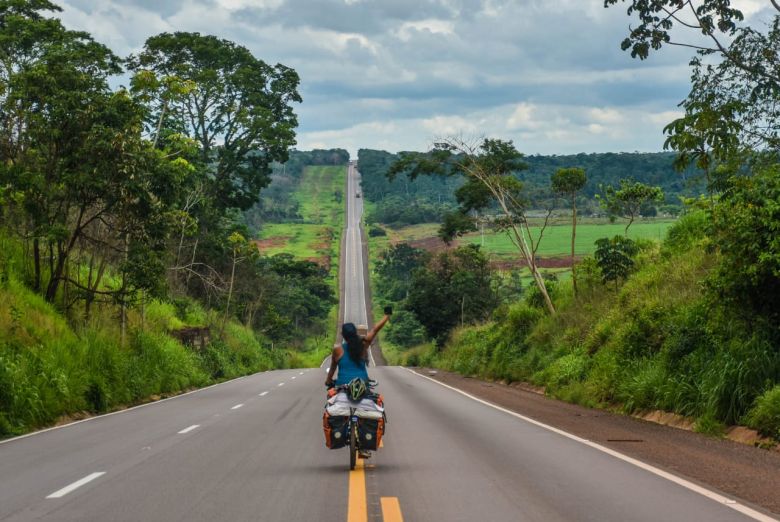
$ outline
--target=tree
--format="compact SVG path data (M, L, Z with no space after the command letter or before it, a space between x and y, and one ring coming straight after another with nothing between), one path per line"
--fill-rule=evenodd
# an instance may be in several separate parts
M124 304L136 289L158 290L158 285L152 273L160 270L157 261L167 231L165 215L174 200L185 163L177 155L154 149L142 136L144 106L126 90L111 91L107 80L121 71L118 57L84 33L65 30L58 20L41 17L39 11L55 9L49 2L5 2L0 2L0 40L2 44L0 104L0 184L13 187L15 208L21 217L20 233L32 244L32 286L53 303L64 284L63 305L70 306L67 290L70 285L87 294L86 316L93 296L101 295ZM116 262L123 277L119 288L99 286L106 262ZM80 269L82 257L89 257L89 279L83 282ZM70 263L76 252L77 267L71 271ZM97 271L93 273L94 258L99 258Z
M386 339L390 342L399 346L406 348L412 347L420 344L425 341L425 330L412 312L405 310L396 310L393 315L393 321L388 326L386 335Z
M629 0L628 14L640 20L621 45L624 50L630 50L633 57L646 59L651 51L661 49L665 44L693 48L698 55L690 62L694 69L690 94L682 104L686 114L667 125L665 132L668 136L666 147L679 151L678 167L682 168L693 162L706 172L711 191L722 191L730 176L738 172L746 159L755 156L754 151L776 151L780 142L780 129L776 124L780 111L776 102L780 81L780 15L776 14L766 31L743 25L744 14L725 0ZM780 14L780 3L776 0L770 0L773 8ZM605 0L605 6L616 5L620 0ZM696 35L696 39L683 37L689 33Z
M553 192L566 196L570 199L572 208L572 221L571 254L572 280L575 296L577 293L576 273L575 260L575 245L577 218L577 212L576 201L577 195L585 186L587 179L584 169L578 168L561 168L551 178L551 183Z
M207 194L212 205L219 210L232 208L247 209L257 201L260 190L270 182L271 164L275 161L283 162L288 158L288 148L295 144L295 128L298 122L290 103L302 101L297 89L300 79L294 70L279 64L273 67L254 57L246 48L229 41L196 33L162 33L148 39L142 52L130 59L130 68L137 73L148 70L163 78L176 78L181 82L192 82L196 88L183 91L183 97L159 97L163 102L158 108L158 113L167 113L167 117L158 116L170 132L181 132L198 142L198 161L208 187Z
M647 203L663 201L663 192L660 187L650 186L641 183L626 179L621 179L619 188L608 186L604 188L604 194L601 198L602 204L607 211L612 216L622 216L629 220L625 228L625 234L627 237L629 228L639 214L640 216L640 211Z
M493 139L485 139L477 145L468 143L458 138L452 138L436 144L429 153L402 153L386 174L391 180L400 174L405 174L412 180L421 175L461 176L464 182L455 192L459 207L457 211L445 217L444 225L440 230L440 235L446 242L476 228L476 212L496 208L502 215L492 221L500 230L505 230L519 251L544 299L549 312L554 315L555 309L547 291L544 280L537 265L536 254L553 209L549 209L539 234L535 239L526 215L528 203L523 192L523 185L513 174L526 168L522 160L523 155L517 151L512 142Z
M638 251L636 244L633 240L623 236L616 236L611 239L607 238L603 238L596 241L596 250L594 254L597 264L601 273L603 283L614 282L616 291L620 279L626 279L633 269L634 263L633 258Z
M423 266L414 271L405 308L414 313L417 319L424 327L429 338L442 341L455 326L486 320L499 302L492 286L492 275L487 258L478 245L467 245L450 252L445 251L432 258Z
M729 185L712 211L711 241L720 250L719 263L709 278L708 285L714 292L718 301L727 303L742 316L752 323L760 318L775 329L776 335L780 333L780 245L780 166L776 164L758 172L752 177L735 177L730 180Z
M407 243L402 242L391 246L381 254L376 266L377 284L377 292L385 299L394 303L405 299L408 295L411 284L410 275L416 269L426 262L428 255L425 251L412 247Z

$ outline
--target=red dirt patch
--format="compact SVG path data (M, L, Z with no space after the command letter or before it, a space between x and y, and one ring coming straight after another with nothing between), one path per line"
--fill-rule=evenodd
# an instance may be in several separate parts
M327 271L329 272L331 268L331 256L318 256L316 257L310 257L306 258L306 261L312 262L317 264Z
M270 238L259 240L253 240L252 243L260 250L272 248L276 248L283 247L292 236L276 236Z
M537 265L541 268L570 268L571 266L570 257L553 257L545 258L537 257ZM523 268L528 267L523 259L517 259L515 260L502 260L494 261L490 264L495 268L506 270ZM578 261L580 258L575 257L575 261Z

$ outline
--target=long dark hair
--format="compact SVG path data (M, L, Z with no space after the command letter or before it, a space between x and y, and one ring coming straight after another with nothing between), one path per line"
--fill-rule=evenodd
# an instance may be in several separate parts
M351 360L359 365L365 362L363 356L363 339L357 334L357 329L353 323L344 323L342 327L342 335L347 344L347 352Z

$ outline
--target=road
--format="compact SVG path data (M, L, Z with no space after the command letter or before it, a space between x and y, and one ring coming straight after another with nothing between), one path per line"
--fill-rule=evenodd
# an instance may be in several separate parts
M361 222L363 210L363 200L360 185L360 179L355 162L348 163L346 198L346 224L344 232L345 241L344 246L344 294L341 301L343 312L344 322L352 322L357 325L368 326L366 299L366 280L364 272L363 245L361 226ZM376 366L373 356L373 350L370 348L369 355L370 365Z
M325 449L321 427L324 368L264 372L163 401L0 443L0 520L97 521L398 521L725 521L774 520L759 511L597 445L494 407L400 367L378 367L370 369L386 399L389 421L383 448L356 470L349 473L347 451ZM362 313L350 307L344 313Z

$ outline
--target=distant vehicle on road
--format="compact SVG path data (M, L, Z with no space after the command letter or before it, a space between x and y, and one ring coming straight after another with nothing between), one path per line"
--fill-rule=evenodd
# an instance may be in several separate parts
M361 196L362 195L358 192L356 192L355 196L356 198L360 198Z

